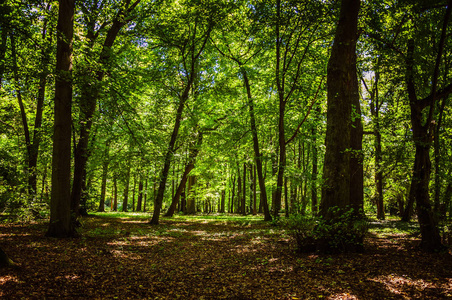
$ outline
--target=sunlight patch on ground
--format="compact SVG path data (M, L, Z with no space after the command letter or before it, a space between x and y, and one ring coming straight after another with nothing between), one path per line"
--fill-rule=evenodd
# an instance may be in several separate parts
M337 294L329 296L327 299L330 300L352 300L359 299L356 296L348 293L340 293L342 294Z
M6 275L4 276L0 276L0 286L5 284L6 283L10 281L17 282L19 282L17 277L16 276ZM0 292L0 296L2 296L1 290Z
M402 276L394 274L392 274L385 276L381 276L373 278L369 278L369 280L383 284L386 288L388 290L392 293L397 295L401 295L405 299L411 299L404 295L404 290L408 289L415 290L421 293L426 289L435 287L435 284L421 279L415 280L412 279L407 276L403 275ZM450 289L452 286L452 279L449 279L449 284L443 285L445 289Z

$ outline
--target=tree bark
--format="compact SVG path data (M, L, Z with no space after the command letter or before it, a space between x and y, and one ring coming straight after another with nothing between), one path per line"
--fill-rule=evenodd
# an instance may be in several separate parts
M203 134L201 130L198 130L195 145L191 146L189 152L189 156L188 161L186 165L180 182L178 186L175 194L173 197L170 207L165 215L167 217L171 217L173 216L179 202L180 196L184 190L187 181L188 175L195 166L196 158L199 152L203 139Z
M102 171L101 190L100 202L99 205L98 212L103 212L105 211L105 207L106 189L107 183L108 169L109 161L107 157L104 162L102 167Z
M312 154L313 152L312 159L312 175L311 198L311 211L314 216L316 216L318 211L318 203L317 188L318 166L318 161L317 138L317 128L315 124L312 128ZM320 107L318 104L316 108L317 115L321 114L320 113Z
M88 148L90 133L93 122L93 117L96 110L97 102L101 91L99 84L103 79L106 72L102 69L95 72L95 81L88 84L82 90L82 94L80 107L81 113L81 122L80 137L74 155L74 175L72 188L71 201L72 210L78 217L78 211L82 190L82 175L85 169L89 157ZM120 9L115 17L104 41L99 58L101 65L106 65L111 56L111 49L122 27L128 22L126 16L139 4L140 0L136 0L133 4L129 4L131 0L125 0L123 9ZM88 28L89 33L90 43L94 44L96 36L93 28Z
M243 183L242 187L243 187L241 203L241 211L242 215L246 215L246 181L247 167L245 162L243 165Z
M358 14L360 6L360 0L343 0L341 4L340 15L328 65L327 80L327 102L328 106L327 113L326 151L324 162L324 171L323 178L325 183L323 188L320 209L320 214L328 220L334 217L330 209L336 207L342 210L361 206L362 177L360 173L362 169L359 165L359 157L352 157L352 152L359 152L360 134L361 130L352 130L352 126L360 125L358 84L356 70L356 46L358 35L357 28ZM358 111L353 115L352 106Z
M72 59L73 25L75 10L75 5L74 0L59 0L59 11L57 29L57 60L56 67L57 75L55 81L54 129L52 162L52 185L50 209L50 218L49 227L46 235L52 237L69 237L75 235L75 228L71 216L71 200L70 196L71 166L71 122L72 118L71 114L72 94Z
M264 221L271 221L272 219L268 205L267 195L265 181L263 174L262 160L262 156L260 152L260 149L258 137L258 132L255 115L254 108L254 101L251 93L251 89L248 77L246 72L243 68L242 72L247 93L249 110L250 118L250 123L253 142L254 158L257 173L258 181L260 192L260 202L263 207L264 213Z
M196 212L196 195L195 188L196 180L196 176L192 175L188 177L188 192L187 201L186 214L195 214Z

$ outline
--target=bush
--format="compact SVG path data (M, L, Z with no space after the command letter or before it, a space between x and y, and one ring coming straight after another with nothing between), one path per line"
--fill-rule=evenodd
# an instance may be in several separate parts
M287 225L295 239L297 244L297 250L304 253L309 252L335 253L346 252L361 252L364 250L363 243L364 236L368 232L369 226L368 222L355 214L352 209L340 213L336 211L331 219L327 220L320 218L311 218L298 215L290 217L287 221Z

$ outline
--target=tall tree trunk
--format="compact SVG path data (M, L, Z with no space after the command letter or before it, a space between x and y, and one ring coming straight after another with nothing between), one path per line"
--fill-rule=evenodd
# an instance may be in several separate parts
M86 164L89 158L88 145L94 114L96 110L97 102L101 91L99 86L105 75L105 69L102 68L95 73L95 81L88 84L82 89L82 94L80 106L81 116L80 124L81 122L80 137L74 155L74 175L72 187L71 202L72 211L78 216L78 208L80 204L80 200L82 191L81 185L83 172L86 168ZM134 3L130 4L130 0L125 0L122 7L117 14L112 22L112 24L106 35L99 58L100 65L106 66L111 56L111 49L121 29L127 22L127 15L131 13L134 8L139 4L140 0L136 0ZM89 43L94 44L96 36L94 33L95 28L89 28Z
M243 165L243 189L242 193L243 192L241 204L241 211L242 215L246 215L246 179L247 167L245 162Z
M196 141L194 145L190 148L188 161L186 165L180 182L178 186L175 194L173 197L172 202L165 216L172 217L174 213L179 202L180 196L184 190L187 181L188 175L195 166L196 158L199 152L203 139L203 135L202 131L198 130L196 136Z
M352 151L360 150L359 143L363 136L359 137L361 129L352 130L353 125L359 125L361 121L357 111L356 115L352 113L352 107L359 109L359 93L356 69L356 45L358 36L357 25L360 0L342 0L339 19L328 65L327 80L328 84L327 95L327 117L326 148L323 179L325 183L323 188L320 209L320 214L328 220L334 217L330 208L338 207L341 211L353 207L360 207L362 185L361 181L362 175L353 172L359 173L363 169L359 165L359 158L350 156Z
M430 201L429 188L431 168L430 155L430 149L432 141L434 125L432 122L433 110L438 97L437 86L442 53L443 53L449 19L452 11L452 0L449 0L444 19L432 80L431 93L427 98L421 99L417 99L414 76L414 55L415 47L414 40L409 40L408 45L406 64L407 65L406 80L411 112L411 121L413 133L413 138L416 150L411 189L415 198L419 225L420 225L421 237L420 248L426 251L435 251L443 249L438 226L431 207ZM429 108L428 114L424 114L425 108ZM441 96L444 97L448 96L450 91Z
M226 190L224 189L221 190L221 195L220 206L219 213L225 213L225 206Z
M250 118L250 123L253 142L254 157L254 161L255 161L258 180L260 192L260 205L262 205L264 212L264 221L271 221L272 219L268 205L267 195L265 181L263 174L262 160L262 156L260 152L259 142L258 137L258 131L256 123L254 108L254 100L251 93L251 89L248 77L244 68L242 71L244 77L244 81L247 92L249 110Z
M278 129L278 141L279 159L277 173L277 182L273 200L273 216L278 219L281 206L282 193L283 185L284 173L286 165L286 150L285 129L284 125L285 109L286 104L284 94L285 90L284 81L284 74L281 74L281 43L280 30L281 8L281 1L277 0L277 13L276 36L276 81L277 85L279 106Z
M285 211L285 217L289 217L290 209L291 209L289 205L289 201L288 184L288 179L289 178L285 177L284 182L284 193Z
M187 205L186 214L195 214L196 212L196 195L195 188L196 180L196 176L192 175L188 177L188 188Z
M441 179L440 170L441 172L440 159L441 148L440 139L440 132L442 124L444 110L448 98L444 98L439 106L438 120L435 128L434 137L434 154L435 168L434 197L434 210L435 214L440 215L440 201L441 183Z
M188 99L191 83L188 83L184 92L184 93L180 99L178 107L176 114L176 118L172 133L166 154L165 156L163 169L161 175L157 194L154 205L154 210L152 218L149 224L158 225L159 221L160 213L163 201L166 184L173 154L175 145L177 138L180 125L182 119L182 115L186 100Z
M242 193L242 181L241 174L240 165L241 164L237 163L237 172L238 176L237 183L237 197L236 206L235 204L236 209L235 213L241 213L241 209Z
M106 190L107 182L108 168L109 162L108 158L106 158L103 164L102 169L101 189L100 203L99 204L98 212L103 212L105 211L105 207Z
M138 196L136 210L137 212L141 212L142 211L143 195L143 180L140 176L138 187Z
M130 174L131 166L130 168L130 163L129 161L127 168L127 170L125 176L126 176L125 180L125 184L123 197L122 210L123 212L127 212L128 210L128 204L129 192L130 178Z
M233 213L234 212L233 207L234 209L235 193L235 182L236 178L234 175L232 178L232 191L230 201L230 208L229 213Z
M41 72L39 76L39 84L37 96L37 100L35 120L33 131L33 140L30 146L28 171L29 173L29 186L34 196L36 196L37 186L37 164L39 153L39 149L41 142L41 135L42 119L44 104L47 81L47 77L49 73L48 68L49 60L47 48L43 48L41 52ZM53 34L51 30L48 34L47 28L48 20L45 18L42 33L42 40L46 40L51 45ZM46 9L46 10L50 11L50 3L48 3Z
M50 218L49 227L46 235L52 237L68 237L75 235L75 228L71 216L70 188L71 174L71 122L72 118L71 114L72 94L72 57L73 25L75 10L75 5L74 0L59 0L59 11L57 27L57 54L55 88L54 123L52 177L52 185L50 209Z
M6 54L7 44L8 32L7 28L3 27L1 30L1 35L0 54L0 91L2 87L3 75L5 71L5 66L4 59Z
M133 176L134 182L132 194L132 211L135 212L135 204L136 188L137 178L137 174L136 174Z
M317 188L318 166L318 161L317 138L317 128L315 124L312 128L312 154L313 152L312 159L312 174L311 197L311 207L312 215L316 217L318 210L318 203ZM320 107L321 106L317 105L316 110L317 114L320 114Z
M113 180L113 190L114 188L113 197L113 202L112 211L117 211L118 203L118 195L117 178L117 174L115 174Z

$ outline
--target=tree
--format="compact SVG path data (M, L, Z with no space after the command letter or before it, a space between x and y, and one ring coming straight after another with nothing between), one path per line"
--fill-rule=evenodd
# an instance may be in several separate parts
M328 91L327 108L327 127L325 143L326 147L323 178L325 182L322 192L322 196L319 214L327 220L334 218L333 209L337 208L342 212L346 210L363 208L363 195L362 166L360 156L362 133L357 75L356 70L356 45L358 37L357 23L360 4L360 0L342 0L340 10L339 19L328 65L327 80Z
M420 99L416 90L414 75L415 75L414 55L415 51L415 42L412 38L408 41L408 45L406 63L406 81L411 113L411 121L416 152L413 170L413 174L410 193L412 193L416 201L418 219L421 231L421 241L420 248L427 251L437 251L443 248L438 226L431 207L430 201L429 188L431 168L430 155L430 149L434 132L435 125L433 121L433 113L436 101L441 98L446 97L452 92L452 84L447 85L443 90L438 90L438 86L439 70L445 45L447 30L452 9L452 1L449 1L445 12L439 44L431 81L431 90L428 96Z
M70 188L71 178L71 126L72 114L71 110L72 94L72 74L73 24L75 9L75 5L74 0L60 0L59 3L57 33L57 57L55 87L54 122L54 132L52 174L52 185L50 211L50 221L48 230L46 235L52 237L69 237L75 235L75 228L71 216Z
M71 198L71 204L72 210L77 216L79 212L80 201L82 193L83 175L89 155L88 148L88 144L90 137L90 133L93 122L93 118L101 91L100 85L106 73L107 65L112 55L112 48L117 37L121 29L131 20L130 16L132 12L141 0L137 0L133 2L130 0L123 0L117 12L112 21L106 20L96 31L97 19L99 15L99 7L103 7L104 3L100 3L96 1L89 3L82 3L82 9L87 29L88 50L87 59L92 60L95 54L91 52L102 30L110 23L112 23L107 33L98 58L100 63L100 69L87 71L86 78L87 82L82 87L82 96L80 101L81 119L80 137L75 149L74 158L74 174ZM90 8L87 4L91 4Z
M182 22L172 23L165 20L161 20L162 24L157 29L158 38L168 47L175 48L178 53L178 65L182 67L179 70L180 81L182 85L177 96L178 101L174 124L167 149L164 156L163 167L161 172L159 185L154 205L154 211L150 224L156 225L158 224L172 158L175 151L175 145L177 140L185 106L198 74L199 61L210 38L210 35L219 17L222 12L221 8L209 3L204 7L198 7L193 3L188 3L189 6L181 8L178 12Z

